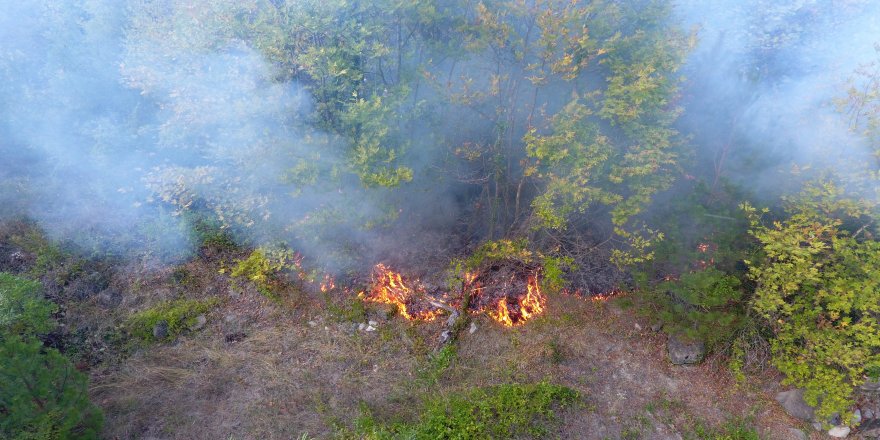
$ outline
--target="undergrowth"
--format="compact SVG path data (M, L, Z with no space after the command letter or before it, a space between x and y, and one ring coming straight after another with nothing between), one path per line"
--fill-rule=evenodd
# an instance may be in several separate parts
M578 393L566 387L545 382L534 384L510 384L476 389L446 397L429 398L416 421L385 424L374 419L367 408L362 408L363 415L356 421L357 437L371 440L388 439L501 439L523 436L544 437L548 434L548 425L556 420L554 410L570 406L579 399Z
M145 341L155 341L156 339L153 334L153 327L163 320L168 324L168 332L164 340L170 340L194 325L198 316L207 312L219 303L219 299L214 298L203 300L191 300L183 299L164 302L135 314L128 321L128 327L131 335Z

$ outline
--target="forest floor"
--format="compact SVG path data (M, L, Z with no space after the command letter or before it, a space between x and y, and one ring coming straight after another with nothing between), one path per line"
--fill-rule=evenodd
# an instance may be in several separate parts
M626 307L626 296L597 302L563 294L550 295L544 314L515 328L503 327L485 315L476 315L455 342L455 351L441 363L436 362L444 320L422 323L407 322L389 306L361 302L353 293L337 290L328 296L286 290L279 299L269 299L252 286L218 272L218 258L200 257L175 268L144 267L134 263L111 270L100 265L62 263L42 270L48 296L62 302L64 348L91 377L91 398L105 411L105 437L115 439L246 439L357 438L354 423L366 410L378 421L415 420L424 399L497 384L546 382L567 386L581 393L581 404L557 410L557 422L551 425L551 437L566 439L671 439L706 438L705 432L727 426L744 426L769 439L798 439L797 430L822 439L825 435L786 415L773 399L780 379L770 370L737 382L721 359L711 357L698 366L674 366L667 360L664 333L650 331L652 322ZM136 343L120 337L127 316L165 300L219 298L200 330L186 331L168 342ZM0 231L1 271L22 272L40 267L39 247L8 228ZM358 328L375 320L374 331ZM104 275L99 288L87 287Z

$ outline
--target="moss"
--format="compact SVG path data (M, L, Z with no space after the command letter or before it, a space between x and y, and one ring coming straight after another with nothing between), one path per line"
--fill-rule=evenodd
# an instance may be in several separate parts
M196 323L196 318L200 315L206 313L220 302L216 297L205 300L188 300L184 299L164 302L135 314L128 319L127 326L132 336L145 341L155 341L153 330L154 326L164 320L168 325L168 335L164 340L172 339Z

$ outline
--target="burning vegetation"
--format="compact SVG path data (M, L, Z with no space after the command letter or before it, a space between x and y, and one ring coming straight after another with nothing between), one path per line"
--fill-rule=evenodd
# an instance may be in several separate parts
M359 294L363 300L394 305L403 317L412 321L432 321L446 311L461 308L466 301L468 313L476 314L484 312L497 322L508 327L519 325L541 314L545 310L546 298L540 288L539 269L511 263L494 265L481 270L466 273L460 292L446 292L440 289L430 289L418 280L410 280L381 263L375 266L370 289Z

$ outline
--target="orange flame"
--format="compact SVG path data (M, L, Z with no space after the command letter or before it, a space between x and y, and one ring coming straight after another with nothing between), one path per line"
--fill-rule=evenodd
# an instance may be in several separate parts
M528 320L534 318L544 311L545 302L545 298L541 292L539 287L537 275L533 275L528 278L526 294L514 305L511 305L507 297L503 297L496 305L496 310L491 310L487 312L494 320L507 327L511 327L522 324Z
M395 305L402 316L408 320L414 320L431 321L435 319L441 314L442 310L425 308L417 311L411 312L408 305L413 303L418 295L425 294L422 289L409 287L404 281L402 275L391 270L381 263L376 266L372 288L369 292L362 292L358 295L365 300L375 302Z

